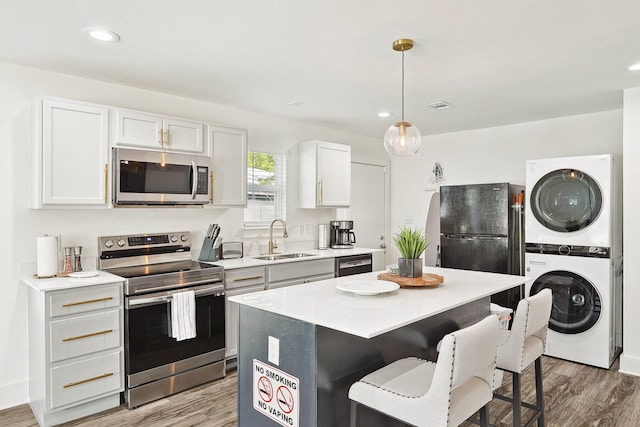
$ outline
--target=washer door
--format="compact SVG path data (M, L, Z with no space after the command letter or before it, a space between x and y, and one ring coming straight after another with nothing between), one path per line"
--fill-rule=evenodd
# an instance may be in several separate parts
M573 169L558 169L547 174L538 180L531 191L530 200L530 207L534 216L540 224L551 230L559 232L572 232L587 227L596 220L602 209L602 192L596 181L584 172Z
M549 328L559 333L574 334L586 331L595 325L600 317L601 309L601 299L595 287L585 278L572 272L562 271L552 271L542 275L534 281L530 291L530 295L535 295L542 290L548 288L552 290L552 307Z

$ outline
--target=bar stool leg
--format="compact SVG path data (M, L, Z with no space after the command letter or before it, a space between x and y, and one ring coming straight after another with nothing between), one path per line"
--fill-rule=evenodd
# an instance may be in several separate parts
M485 427L489 427L489 423L488 410L487 405L486 405L481 408L479 412L480 420L480 426Z
M512 383L513 393L513 405L512 403L513 411L513 423L514 427L521 427L521 407L522 403L521 398L521 389L520 374L514 372L512 375L513 379Z
M357 417L356 413L357 409L356 407L357 403L355 401L351 401L350 414L350 427L356 427L357 423Z
M536 393L536 410L539 411L538 427L545 427L544 414L544 401L543 386L542 375L541 356L535 362L535 371Z

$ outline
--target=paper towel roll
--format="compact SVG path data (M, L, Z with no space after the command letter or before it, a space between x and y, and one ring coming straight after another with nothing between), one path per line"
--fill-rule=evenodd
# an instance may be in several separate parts
M57 237L53 236L53 237L45 235L41 237L37 237L37 276L41 278L46 277L54 277L57 273L58 268L57 253Z

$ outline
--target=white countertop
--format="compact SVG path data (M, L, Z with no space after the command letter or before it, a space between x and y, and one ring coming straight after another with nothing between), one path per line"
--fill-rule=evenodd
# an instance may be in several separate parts
M280 263L304 261L325 258L333 258L345 256L365 254L377 252L381 252L383 249L375 249L354 247L350 249L328 249L324 250L314 249L294 251L289 251L285 253L293 253L291 252L310 254L311 256L300 258L292 258L280 260L262 260L254 258L265 255L246 255L242 258L234 259L224 259L207 263L222 266L226 270L251 267L266 266Z
M424 267L424 273L434 273L444 276L444 283L435 288L404 288L388 293L370 296L364 296L344 292L337 289L335 285L355 280L367 279L375 280L380 272L376 272L338 278L230 297L230 301L278 314L365 338L370 338L490 295L531 281L532 279L521 276L429 267Z
M107 272L97 271L98 275L93 277L85 278L56 277L52 278L38 278L33 276L25 275L21 278L22 282L34 289L41 292L65 289L72 289L78 287L97 285L118 282L124 282L124 279L119 276Z
M223 266L225 270L229 270L248 267L265 266L289 262L297 262L316 259L329 258L378 252L383 250L379 249L357 248L349 249L331 249L323 250L313 249L296 251L312 255L307 257L278 260L262 260L253 258L249 256L237 259L227 259L207 263L216 265ZM48 291L117 282L123 282L125 279L119 276L103 271L98 271L98 275L94 277L86 278L54 277L56 278L38 278L31 274L24 273L21 279L24 283L36 290L41 291ZM29 267L24 269L30 271Z

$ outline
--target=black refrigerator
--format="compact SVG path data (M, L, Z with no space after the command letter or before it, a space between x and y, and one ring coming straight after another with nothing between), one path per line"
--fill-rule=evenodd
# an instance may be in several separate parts
M524 186L507 183L444 186L440 186L440 221L441 267L521 275L524 275ZM515 309L525 290L521 288L503 292L492 296L492 302Z

